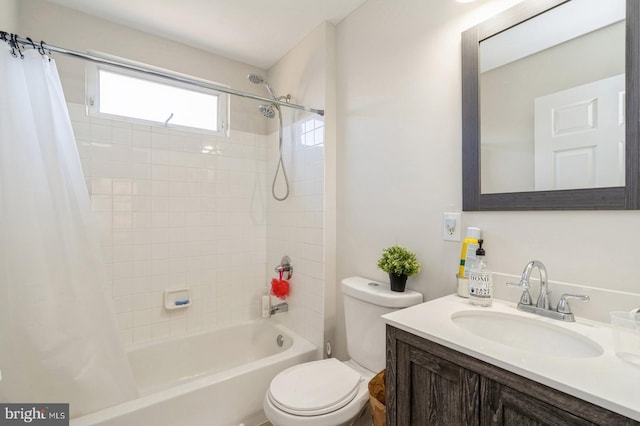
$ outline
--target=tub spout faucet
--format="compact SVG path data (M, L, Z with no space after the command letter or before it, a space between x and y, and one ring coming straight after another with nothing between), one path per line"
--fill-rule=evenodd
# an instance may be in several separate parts
M273 315L277 313L286 312L288 311L288 305L286 302L282 302L284 303L281 303L271 307L270 314Z

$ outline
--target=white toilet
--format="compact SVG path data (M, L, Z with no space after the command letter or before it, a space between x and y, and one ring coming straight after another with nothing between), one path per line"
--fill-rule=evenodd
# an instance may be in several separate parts
M379 316L399 309L423 302L422 294L408 290L404 292L392 292L387 284L378 283L361 277L351 277L342 280L347 346L350 360L342 362L332 358L300 364L289 368L278 374L272 381L264 399L263 406L267 418L276 426L330 426L349 425L356 421L368 402L368 382L376 374L385 368L385 323Z

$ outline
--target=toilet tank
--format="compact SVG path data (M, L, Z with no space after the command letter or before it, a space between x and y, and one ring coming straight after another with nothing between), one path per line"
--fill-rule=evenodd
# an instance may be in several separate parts
M347 347L351 359L372 372L376 373L385 368L385 323L381 316L396 310L424 302L422 294L414 291L396 292L391 291L388 284L377 282L361 277L350 277L342 281Z

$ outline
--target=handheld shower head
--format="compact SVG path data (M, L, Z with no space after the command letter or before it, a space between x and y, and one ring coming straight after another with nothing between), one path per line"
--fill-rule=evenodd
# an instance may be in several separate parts
M247 76L248 80L254 84L261 84L265 83L265 79L261 75L253 73L252 73Z
M261 105L258 107L260 112L267 118L274 118L275 116L275 111L272 105Z
M279 103L283 100L288 103L292 99L290 95L279 97L277 96L267 81L260 75L252 73L247 76L247 77L252 84L263 84L275 102L270 104L264 104L259 106L258 109L264 117L271 119L276 116L276 110L278 111L279 127L278 138L279 136L279 159L274 177L273 179L271 191L274 198L279 201L283 201L288 198L290 189L283 159L283 130L282 115ZM284 179L285 189L285 194L281 197L276 194L276 183L280 170Z
M254 84L264 84L267 90L273 99L278 100L278 97L267 81L265 80L263 76L262 76L258 74L252 73L247 76L247 79Z

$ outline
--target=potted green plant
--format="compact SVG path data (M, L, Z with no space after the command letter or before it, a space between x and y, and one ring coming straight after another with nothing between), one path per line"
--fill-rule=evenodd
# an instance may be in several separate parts
M378 267L389 274L391 289L393 291L403 292L405 289L407 277L419 273L421 266L414 253L401 246L395 245L394 246L383 249L382 255L377 264Z

